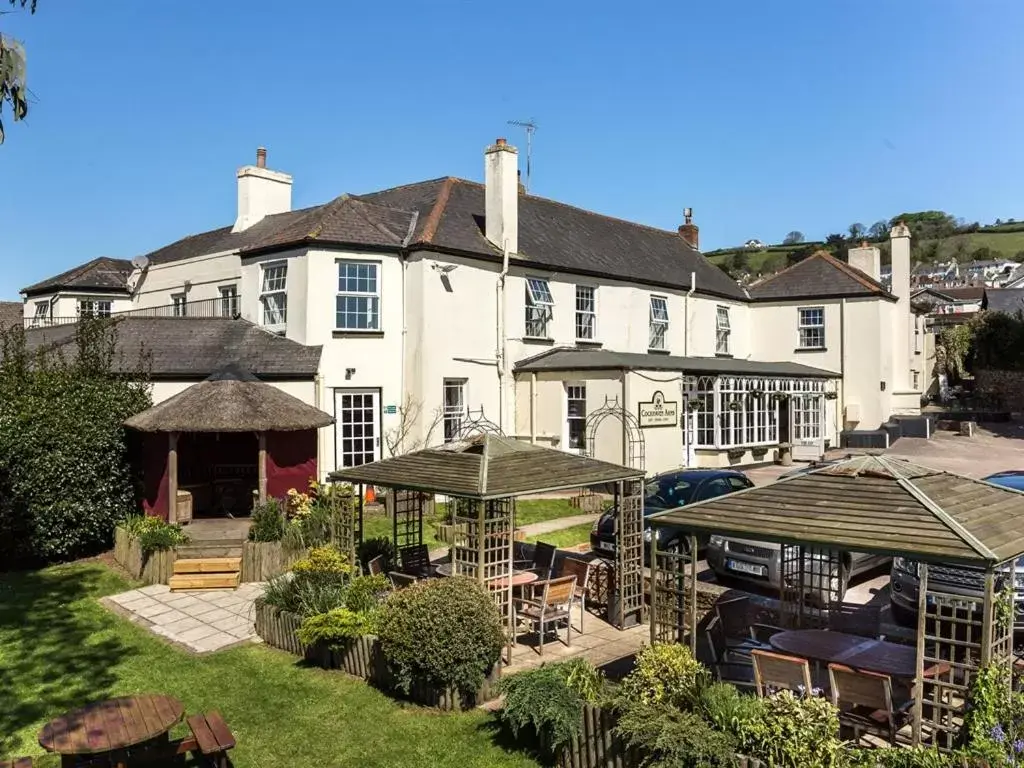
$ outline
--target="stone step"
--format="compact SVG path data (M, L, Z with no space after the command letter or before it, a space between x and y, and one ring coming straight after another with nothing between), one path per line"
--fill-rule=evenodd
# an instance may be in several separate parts
M177 559L173 565L173 574L220 573L239 573L241 568L241 557L213 557L211 558L195 558Z
M240 573L200 573L178 574L171 576L168 584L171 591L188 590L238 588L240 581Z

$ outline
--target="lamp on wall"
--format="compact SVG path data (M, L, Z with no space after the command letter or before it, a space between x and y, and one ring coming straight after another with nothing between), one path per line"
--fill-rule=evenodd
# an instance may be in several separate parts
M357 369L353 368L346 368L345 373L345 379L350 380L354 375Z

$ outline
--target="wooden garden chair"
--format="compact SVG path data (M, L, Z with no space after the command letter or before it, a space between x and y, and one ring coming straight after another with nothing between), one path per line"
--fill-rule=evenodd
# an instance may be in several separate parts
M831 663L828 667L832 702L839 710L840 723L851 728L858 741L865 732L886 737L896 747L897 732L911 720L913 700L909 699L898 703L894 701L892 681L889 676L876 673L855 670L840 664Z
M767 689L786 689L804 695L810 695L813 687L809 660L754 648L750 653L754 669L755 686L759 696L764 696Z
M573 602L580 607L580 625L577 631L582 635L584 617L586 610L586 599L589 588L591 566L589 562L574 558L567 557L562 559L558 573L559 577L576 576L576 583Z
M571 608L573 604L576 586L576 576L572 575L534 583L534 599L514 598L515 614L515 626L519 627L521 622L530 626L538 635L538 653L543 656L544 639L550 625L555 625L556 634L561 621L566 623L566 646L571 646Z

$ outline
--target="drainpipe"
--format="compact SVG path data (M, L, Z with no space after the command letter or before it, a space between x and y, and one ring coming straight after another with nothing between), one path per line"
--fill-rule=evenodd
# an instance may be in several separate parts
M688 342L690 333L689 298L695 293L696 275L695 271L691 271L691 285L684 297L684 357L688 356Z
M505 280L509 270L509 258L508 241L505 239L503 246L502 267L496 283L497 325L496 353L499 394L499 413L498 424L500 431L505 432L505 416L506 406L505 385L507 354L507 338L505 328L506 301ZM533 405L531 400L531 420Z
M529 408L530 444L536 444L536 391L537 375L535 371L531 373L529 392L530 403Z
M406 401L406 358L408 329L407 324L407 309L406 305L407 285L408 252L403 251L400 255L402 268L401 273L401 313L402 319L401 342L401 361L399 383L399 407L404 409ZM404 446L399 444L399 451L404 452ZM400 431L404 441L404 429Z
M845 426L845 421L844 417L845 409L845 350L846 346L845 333L845 312L847 304L847 300L843 298L840 305L840 373L841 375L839 384L840 392L835 402L837 403L837 411L835 417L837 442L840 438L840 432Z
M317 430L317 467L318 481L322 478L326 478L323 469L323 463L322 458L326 453L323 446L324 440L324 429L322 428ZM323 396L322 391L323 379L322 374L318 371L315 375L313 380L314 392L314 406L322 411Z
M630 466L629 445L629 434L627 424L627 420L624 416L622 420L622 466ZM622 372L621 383L622 405L625 414L629 408L629 394L628 381L629 371L624 368Z

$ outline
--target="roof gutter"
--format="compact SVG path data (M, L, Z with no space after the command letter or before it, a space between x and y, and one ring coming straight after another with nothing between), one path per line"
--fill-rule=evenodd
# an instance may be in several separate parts
M689 299L694 293L696 289L696 274L693 270L691 273L690 287L684 297L684 357L688 356L688 345L690 333Z

